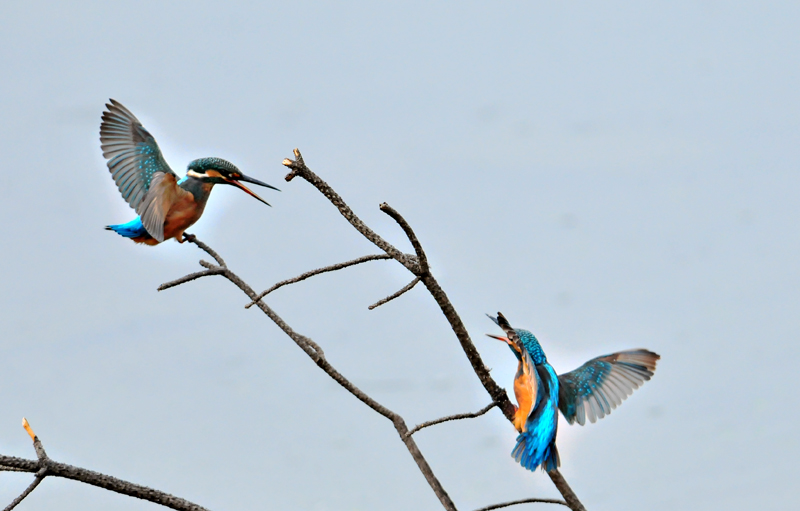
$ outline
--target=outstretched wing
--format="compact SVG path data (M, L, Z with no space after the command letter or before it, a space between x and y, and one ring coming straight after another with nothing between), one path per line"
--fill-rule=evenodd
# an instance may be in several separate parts
M145 228L152 237L163 242L163 225L165 217L177 192L176 187L177 177L165 161L153 136L148 132L131 112L118 102L112 99L106 105L107 111L103 112L100 130L101 147L110 172L122 196L139 215Z
M654 373L659 355L643 349L619 352L595 358L587 362L575 370L558 376L559 382L559 409L570 424L577 422L583 426L587 416L592 423L608 414L638 387L651 378Z

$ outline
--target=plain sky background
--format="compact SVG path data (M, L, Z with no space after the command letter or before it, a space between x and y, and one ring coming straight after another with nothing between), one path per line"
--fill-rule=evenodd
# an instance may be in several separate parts
M311 361L231 284L213 277L158 294L158 284L197 270L202 253L191 245L138 246L101 228L134 218L112 183L99 149L98 126L105 101L112 96L133 111L157 139L168 162L181 175L191 159L217 155L284 191L262 190L272 209L231 187L215 190L204 216L192 231L222 254L233 270L258 289L313 268L376 252L319 193L303 181L284 182L281 161L299 146L309 166L332 185L367 223L403 250L411 250L397 226L377 209L386 200L413 224L441 280L496 379L510 389L516 362L506 347L482 335L498 331L483 314L502 310L514 325L534 330L559 373L603 353L644 346L663 355L654 378L608 417L587 427L560 425L561 470L589 510L784 509L797 498L799 309L800 7L796 2L409 2L401 4L323 2L3 2L0 8L0 255L0 453L35 456L19 421L26 415L53 458L168 491L214 510L441 510L391 425L334 384ZM411 424L483 407L489 401L433 300L420 287L374 312L366 307L412 279L399 265L382 260L279 290L267 301L295 329L321 343L333 365ZM417 441L459 509L468 510L504 500L557 494L546 474L523 471L510 456L516 433L496 409L480 419L450 423L418 433ZM157 506L73 482L48 478L18 510L153 509ZM31 476L0 472L0 498L4 506L29 483Z

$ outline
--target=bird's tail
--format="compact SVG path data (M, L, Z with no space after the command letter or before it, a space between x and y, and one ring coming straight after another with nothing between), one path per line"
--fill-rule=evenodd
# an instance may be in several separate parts
M560 460L554 439L548 444L542 444L537 434L531 431L527 431L518 435L517 439L517 443L511 454L524 468L533 471L541 465L544 471L550 471L560 466Z
M139 217L129 222L123 224L109 225L104 228L107 230L111 230L127 238L136 238L148 235Z
M560 458L554 441L549 445L548 451L542 464L542 469L546 472L556 469L560 466Z

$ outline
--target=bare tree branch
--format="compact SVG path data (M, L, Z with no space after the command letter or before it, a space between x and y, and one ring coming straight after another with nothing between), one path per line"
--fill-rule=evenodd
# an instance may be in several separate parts
M445 422L464 419L475 418L482 416L498 404L493 402L477 412L473 413L465 413L452 415L421 423L409 431L408 435L412 435L422 429L431 426Z
M42 468L36 474L34 479L28 487L3 510L5 511L11 511L35 489L44 478L47 468Z
M47 470L47 476L52 476L70 479L109 490L114 492L152 502L179 511L208 511L206 508L167 493L96 472L62 463L49 459L45 462ZM0 455L0 464L22 469L26 472L36 473L41 469L42 461L30 460L10 456Z
M413 273L418 269L417 261L397 249L364 224L334 190L307 167L298 149L294 149L296 160L284 159L283 164L292 170L285 178L287 182L297 176L301 177L317 188L339 211L352 226L366 238L393 258L402 264Z
M198 240L195 235L191 234L183 233L183 241L189 241L193 243L210 255L221 267L227 267L225 261L212 249L204 243Z
M399 213L386 203L384 201L379 207L382 211L388 215L396 221L405 233L412 245L416 253L419 263L421 273L429 273L429 268L427 258L422 246L410 225Z
M23 419L23 426L31 437L38 459L30 460L10 456L0 455L0 466L9 467L22 471L36 474L36 478L32 484L5 509L10 510L31 493L45 477L52 476L70 479L109 490L121 494L146 500L179 511L208 511L207 509L181 498L153 489L89 470L57 462L48 457L39 438L34 433L25 419Z
M369 240L397 260L413 273L420 277L437 303L450 324L477 376L486 389L493 401L497 402L500 408L509 421L513 421L514 409L505 390L494 381L482 360L458 314L444 291L429 271L425 273L421 272L419 261L412 261L405 255L375 233L364 224L329 185L310 170L306 165L299 150L295 148L294 153L296 160L284 159L283 164L292 170L285 178L290 182L295 176L300 176L314 186L338 208L340 212L351 225ZM400 224L401 228L409 225L398 212L386 205L382 209Z
M528 499L524 499L496 504L488 506L475 510L476 511L489 511L502 508L520 504L531 503L545 503L558 504L563 505L569 507L565 501L554 499L550 499L530 498Z
M203 277L221 274L225 269L215 269L211 270L207 270L193 273L172 281L165 283L161 285L157 288L158 291L162 291Z
M270 293L286 285L302 281L316 275L324 273L339 270L351 266L374 260L380 260L393 259L389 254L377 254L375 255L370 255L344 262L320 268L306 272L296 277L279 282L275 284L271 287L257 295L255 299L244 307L248 309L257 303L257 301L263 298Z
M455 505L435 475L413 439L407 435L408 429L402 417L384 406L366 394L335 369L325 358L320 348L307 337L297 333L262 300L256 300L258 295L249 285L229 269L226 266L220 274L242 290L251 300L256 301L256 305L282 330L327 374L355 397L372 409L391 421L418 467L445 509L449 511L457 511ZM197 243L196 237L192 242Z
M314 186L338 208L340 212L351 225L369 240L401 263L414 274L419 276L447 319L475 373L491 397L509 421L514 421L514 407L504 389L493 379L473 343L460 317L444 291L427 267L426 261L424 271L421 259L424 255L419 241L410 226L400 214L385 203L381 205L381 210L390 215L402 228L417 252L417 261L411 261L370 229L357 217L334 190L307 167L299 150L295 148L294 153L296 160L284 159L283 164L292 170L285 178L290 182L295 176L300 176ZM585 511L582 505L559 471L555 470L547 473L573 511Z
M405 286L396 292L388 296L369 306L368 307L369 310L373 310L378 307L385 304L398 297L410 290L421 280L419 277L417 277Z
M556 487L565 499L567 506L574 511L586 511L585 507L581 503L577 496L572 490L558 469L553 470L546 472Z

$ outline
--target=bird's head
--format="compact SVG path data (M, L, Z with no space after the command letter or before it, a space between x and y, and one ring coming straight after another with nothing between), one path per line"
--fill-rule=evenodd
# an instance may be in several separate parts
M503 342L507 344L518 359L521 359L523 346L516 331L511 327L507 320L499 311L497 317L487 314L488 317L505 331L507 337L498 336L490 334L485 334L489 337Z
M191 162L188 167L187 175L193 178L198 179L206 183L217 184L225 184L232 185L244 191L265 204L270 205L240 182L242 181L251 183L280 191L275 187L245 175L235 166L222 158L206 158L198 159Z

